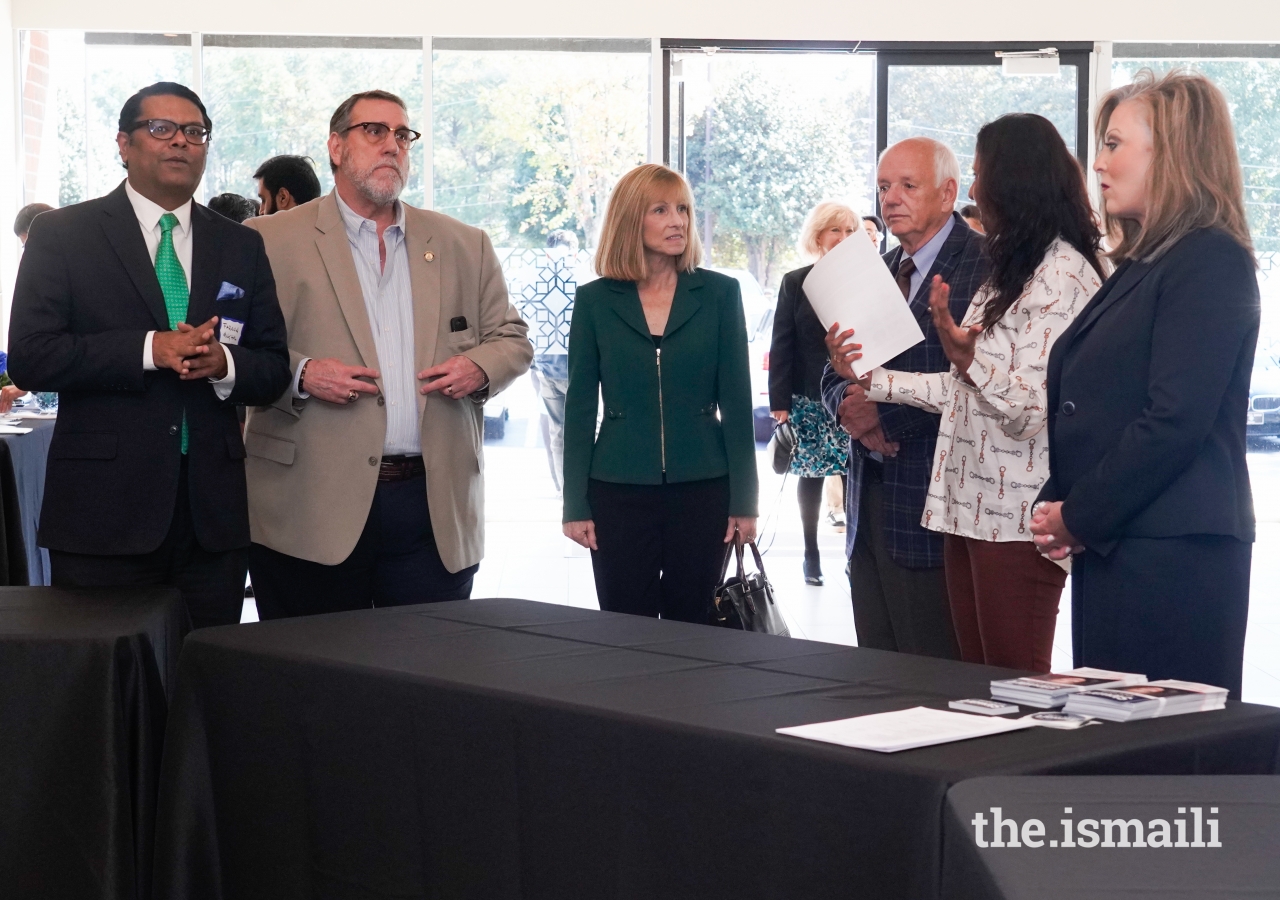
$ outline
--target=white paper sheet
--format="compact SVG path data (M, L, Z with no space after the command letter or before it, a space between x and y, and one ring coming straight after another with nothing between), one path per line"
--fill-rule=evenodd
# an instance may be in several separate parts
M863 358L852 363L855 373L860 377L923 340L924 336L900 290L873 244L855 234L832 249L815 264L803 284L805 294L822 324L828 329L837 321L841 331L854 328L853 342L862 344Z
M0 434L5 434L20 435L29 433L34 430L31 428L5 424L0 424Z
M807 739L887 753L985 736L1033 727L1034 723L1028 720L981 716L922 707L908 709L813 724L776 729L778 733Z

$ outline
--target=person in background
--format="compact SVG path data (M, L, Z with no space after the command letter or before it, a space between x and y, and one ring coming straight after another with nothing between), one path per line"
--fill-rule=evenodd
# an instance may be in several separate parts
M579 248L578 238L572 231L561 229L548 234L545 261L535 277L540 288L536 298L517 304L522 316L530 325L535 354L530 373L547 413L547 442L554 484L558 491L563 487L564 410L568 379L568 339L578 278L577 256Z
M232 193L224 193L209 199L208 208L236 223L242 223L246 220L257 215L259 204L240 195Z
M935 474L931 465L940 422L938 414L898 404L878 404L868 399L865 390L828 366L821 385L825 405L852 437L846 497L846 542L854 617L860 646L949 658L959 657L946 591L942 536L922 526L926 496ZM987 279L987 263L982 251L982 240L953 210L959 183L959 165L949 147L928 138L911 138L889 147L882 155L876 176L881 209L888 227L901 244L883 257L926 338L885 365L895 371L944 372L950 365L929 313L930 282L937 275L950 285L950 307L956 319L962 318L974 293ZM827 334L828 350L833 356L847 338L837 322Z
M803 282L813 268L812 264L784 274L780 285L769 356L769 388L771 416L779 423L790 422L798 439L790 470L796 477L804 545L803 577L807 585L824 584L817 540L817 528L826 477L842 474L848 465L849 438L822 405L821 380L829 356L824 342L826 331L804 293ZM810 211L802 228L799 248L806 257L819 259L845 239L859 231L858 220L851 207L831 201L820 203Z
M20 209L14 223L14 234L19 238L21 245L25 246L31 225L35 218L41 214L55 209L48 204L36 202L27 205Z
M251 219L247 225L262 234L275 272L288 331L292 383L271 402L250 411L245 432L251 527L250 569L260 616L264 619L468 598L484 551L482 403L526 372L533 353L524 326L510 303L500 264L485 232L435 212L413 208L398 199L409 178L411 145L418 139L403 99L386 91L365 91L345 99L332 114L327 145L336 188L322 199L280 213Z
M1228 105L1221 92L1202 75L1176 70L1159 78L1144 69L1131 84L1106 94L1097 114L1098 149L1095 164L1104 205L1104 226L1119 266L1054 347L1048 361L1048 440L1053 467L1030 526L1042 551L1055 560L1073 554L1072 632L1075 664L1218 685L1240 699L1255 522L1246 456L1246 413L1261 311L1256 266L1244 205L1243 182Z
M872 401L905 404L939 414L942 419L933 460L934 475L920 524L944 535L945 571L952 619L963 661L1048 673L1065 569L1037 553L1029 528L1031 507L1050 470L1052 459L1045 451L1045 369L1050 348L1101 285L1098 233L1082 170L1051 122L1034 114L1010 114L985 125L978 132L970 196L981 203L991 227L983 246L992 270L958 326L951 316L946 282L933 278L929 311L951 367L949 371L925 374L875 368L862 383ZM839 353L833 365L848 379L854 376Z
M696 266L703 252L695 229L692 193L682 175L664 166L649 163L624 174L611 195L596 257L596 268L602 277L578 288L569 347L569 381L565 411L564 534L590 550L601 609L692 622L705 622L729 541L755 540L758 490L745 319L738 280ZM603 394L604 418L596 437L598 398Z
M260 201L259 215L266 216L296 207L320 197L321 187L314 166L314 162L310 157L295 155L280 155L271 158L261 164L253 175L257 185L257 190Z
M974 204L966 204L960 209L960 214L970 228L979 234L986 234L984 227L980 208Z
M34 221L16 280L9 338L9 367L15 381L37 391L58 391L59 410L51 442L38 539L50 552L52 584L63 587L170 585L180 588L194 627L240 622L250 535L243 446L234 410L236 404L267 404L289 386L286 330L261 237L209 211L191 199L204 173L212 123L199 97L184 85L162 81L127 99L119 115L118 151L128 174L124 182L107 196L43 214Z
M873 244L878 250L882 249L883 240L885 233L885 228L883 220L879 216L874 215L866 215L861 218L861 225L864 230Z

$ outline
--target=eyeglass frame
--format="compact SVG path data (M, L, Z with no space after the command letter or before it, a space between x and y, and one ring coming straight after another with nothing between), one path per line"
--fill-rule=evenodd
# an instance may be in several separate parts
M396 144L406 150L422 137L422 133L407 127L395 129L383 122L362 122L349 125L340 132L344 135L357 128L364 129L367 139L375 145L385 140L385 135L381 138L375 138L368 131L368 126L375 126L387 129L388 133L396 137ZM403 144L397 135L401 130L412 136Z
M167 141L181 132L189 142L198 146L205 146L212 138L212 129L200 124L193 123L185 125L181 125L168 119L154 118L134 122L129 129L129 134L143 127L147 128L150 135L158 140ZM159 137L152 130L152 125L158 123L167 124L174 127L174 134L167 137ZM200 135L194 136L187 133L188 128L197 128L204 132ZM195 139L202 136L203 140Z

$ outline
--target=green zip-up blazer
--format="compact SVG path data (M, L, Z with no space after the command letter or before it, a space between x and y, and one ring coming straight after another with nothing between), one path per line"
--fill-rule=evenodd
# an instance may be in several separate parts
M655 351L635 283L602 278L577 288L569 342L569 373L564 422L564 522L593 519L587 496L588 478L624 484L662 484L665 470L666 482L684 482L729 476L731 516L756 516L758 494L746 329L739 285L735 279L705 269L680 274L659 354ZM598 396L603 395L604 415L597 437Z

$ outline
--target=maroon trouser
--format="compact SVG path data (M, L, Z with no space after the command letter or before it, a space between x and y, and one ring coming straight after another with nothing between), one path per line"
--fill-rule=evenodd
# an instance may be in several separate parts
M1060 597L1067 575L1061 567L1041 555L1030 541L996 542L946 535L944 546L945 573L954 628L964 661L1039 672L1050 672L1053 640Z

